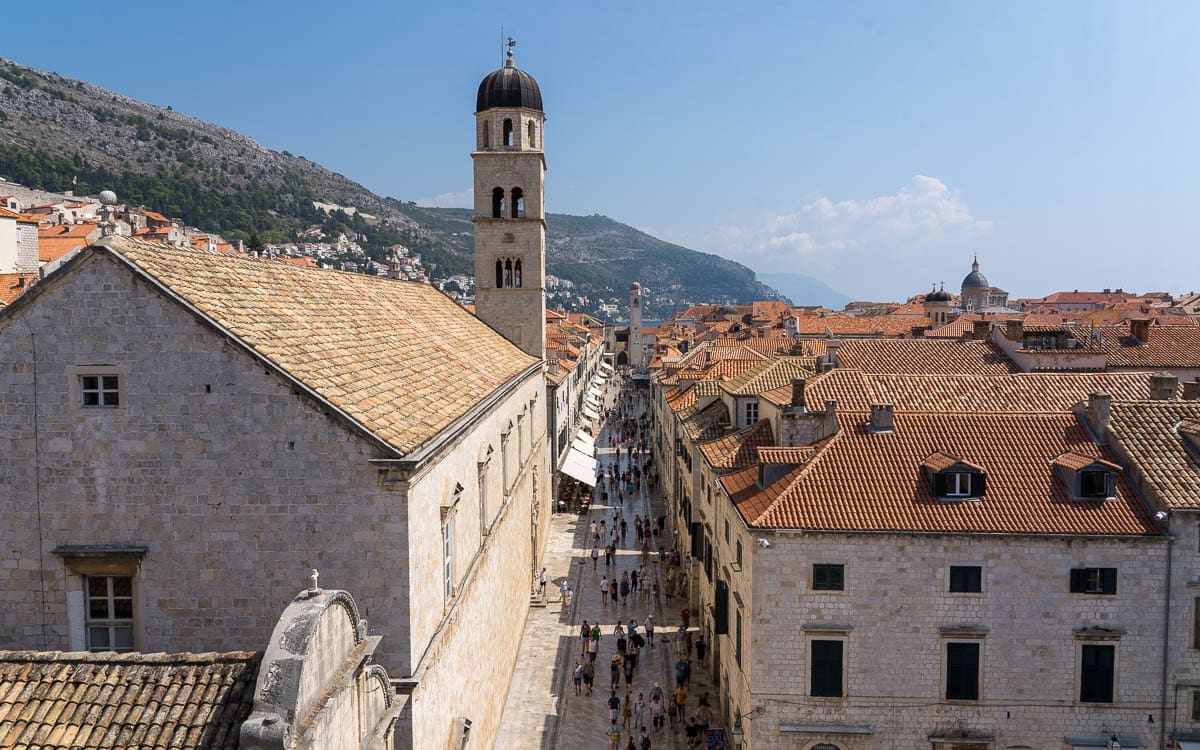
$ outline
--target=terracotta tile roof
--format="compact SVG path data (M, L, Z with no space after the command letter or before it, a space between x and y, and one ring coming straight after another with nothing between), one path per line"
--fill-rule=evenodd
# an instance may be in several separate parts
M34 750L54 748L118 748L190 750L235 750L239 745L240 726L250 715L261 654L246 652L194 654L136 654L0 651L0 747Z
M757 368L762 364L763 360L740 359L716 360L705 369L697 370L682 371L678 374L681 379L696 380L729 380L742 375L749 371Z
M305 267L316 268L320 266L315 259L310 256L299 256L297 257L287 257L278 259L280 262L293 265Z
M1188 326L1174 326L1152 325L1147 328L1148 341L1143 343L1131 336L1129 325L1097 327L1101 340L1095 344L1090 327L1080 326L1072 329L1080 342L1092 342L1092 348L1100 348L1106 353L1108 367L1143 368L1200 368L1200 328Z
M1093 465L1100 464L1108 467L1114 470L1120 470L1121 468L1118 464L1102 459L1098 459L1094 456L1084 455L1072 452L1067 452L1053 459L1052 464L1058 466L1075 471L1081 470Z
M0 274L0 304L9 304L28 289L37 279L37 274L24 274L15 273L11 274Z
M695 388L675 388L666 394L666 400L669 407L676 412L680 411L694 405L697 401L697 392Z
M1115 499L1100 501L1072 501L1049 462L1066 451L1099 458L1109 458L1093 441L1075 416L1070 414L895 414L895 433L873 435L865 428L866 414L843 418L843 427L806 465L768 487L775 499L767 501L756 485L745 485L732 499L751 526L854 531L899 531L959 533L1067 534L1152 536L1161 532L1122 474L1117 475ZM945 502L934 497L921 462L937 451L986 468L988 492L978 501Z
M849 339L841 343L838 355L840 366L878 373L931 374L1005 374L1017 372L1016 366L998 349L989 342L930 339Z
M764 418L759 420L752 426L740 432L731 433L710 442L700 444L700 450L710 465L717 471L739 469L758 465L758 448L772 445L773 439L770 420Z
M717 400L700 410L695 403L678 413L681 425L691 440L696 441L712 440L720 437L724 430L730 423L729 413L723 401Z
M1094 392L1102 391L1118 399L1143 399L1149 396L1151 373L1019 373L1003 376L866 374L858 370L839 368L808 379L805 391L806 406L811 409L822 409L826 400L837 400L839 410L868 411L872 403L891 403L896 411L962 412L1067 412ZM763 394L764 398L779 406L790 404L791 388L787 386Z
M884 315L859 317L841 316L800 316L798 329L801 336L818 336L832 334L836 336L891 337L910 335L913 327L930 324L928 318L916 318L909 316L889 316Z
M693 386L693 390L700 396L715 397L720 395L721 391L721 381L698 381Z
M759 462L766 464L783 464L800 465L806 462L815 455L816 450L813 446L787 447L764 446L757 449Z
M408 453L460 417L536 361L429 285L371 276L272 263L237 255L220 255L125 238L114 238L109 250L174 293L399 452Z
M38 243L39 259L42 264L51 263L61 258L71 252L86 246L91 240L99 236L99 226L95 224L70 224L46 226L41 227L38 232Z
M793 379L811 377L815 372L811 361L801 361L802 358L784 357L763 364L737 377L722 383L722 389L733 395L754 395L787 385L790 385Z
M968 313L959 316L952 321L941 326L932 329L923 334L927 338L941 338L958 339L972 332L975 321L982 320L984 316L974 313Z
M1195 438L1196 421L1200 419L1200 401L1165 400L1161 401L1121 401L1113 400L1108 432L1137 468L1141 478L1168 507L1177 509L1200 510L1200 439ZM1192 446L1188 445L1189 438L1195 441Z
M956 466L964 466L982 472L984 471L984 467L966 460L959 456L953 456L940 451L935 451L928 456L921 462L921 466L933 472L940 472Z
M148 219L156 222L167 223L171 223L169 219L160 213L144 210L141 213Z

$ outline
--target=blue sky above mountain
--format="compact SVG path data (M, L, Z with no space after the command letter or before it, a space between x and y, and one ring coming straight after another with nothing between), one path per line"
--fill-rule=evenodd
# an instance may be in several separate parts
M724 2L649 4L399 4L387 2L256 4L217 0L200 5L123 1L118 10L67 0L60 13L110 14L110 22L90 26L96 42L127 36L98 55L85 34L8 34L1 55L238 129L266 144L321 162L382 194L459 206L470 181L474 87L500 60L500 26L518 39L517 62L540 80L548 115L548 208L559 213L606 214L688 246L744 261L761 272L807 273L856 298L902 298L942 279L955 287L976 252L990 280L1020 296L1062 288L1115 287L1185 291L1200 285L1192 258L1200 235L1197 189L1200 55L1190 36L1200 24L1200 5L1185 2L1145 4L1101 2L755 4L754 11ZM5 9L11 29L38 29L45 13L32 3Z

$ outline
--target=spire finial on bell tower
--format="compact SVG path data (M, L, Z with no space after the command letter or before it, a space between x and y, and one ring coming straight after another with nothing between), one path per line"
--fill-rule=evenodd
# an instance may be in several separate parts
M506 52L506 58L505 67L510 68L516 67L513 57L513 49L516 45L516 40L510 35L506 40L505 45L507 49Z

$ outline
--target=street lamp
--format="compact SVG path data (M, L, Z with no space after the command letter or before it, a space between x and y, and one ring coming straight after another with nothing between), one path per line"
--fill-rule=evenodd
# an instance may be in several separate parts
M733 748L738 749L742 747L744 738L744 731L741 722L741 717L737 716L730 732Z

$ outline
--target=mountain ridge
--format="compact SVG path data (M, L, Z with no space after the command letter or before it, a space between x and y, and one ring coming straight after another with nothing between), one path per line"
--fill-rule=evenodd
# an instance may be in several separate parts
M113 188L122 199L238 240L256 234L268 241L287 242L314 225L358 235L371 258L383 261L391 245L401 243L418 253L442 276L472 273L473 229L470 210L421 207L412 202L377 195L360 184L311 160L271 149L235 130L58 75L33 69L0 57L0 175L34 188L90 194ZM743 302L783 296L757 279L752 270L734 261L669 243L601 215L579 216L552 213L547 216L547 272L575 282L577 295L589 298L579 309L594 309L601 301L623 301L629 284L636 279L650 291L649 306L663 311L695 302ZM317 202L357 208L355 215L316 208Z

